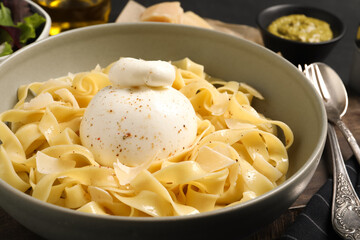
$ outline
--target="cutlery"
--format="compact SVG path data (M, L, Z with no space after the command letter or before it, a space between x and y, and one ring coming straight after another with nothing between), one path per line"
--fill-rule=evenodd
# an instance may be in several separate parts
M317 85L315 86L322 97L326 108L329 121L338 126L338 127L348 142L357 160L360 165L360 148L354 136L341 119L345 114L347 110L348 104L348 98L347 94L346 89L341 79L337 73L329 66L323 63L317 63L313 64L314 71L311 70L311 66L307 72L305 69L305 74L311 74L311 76L306 76L314 79L316 72L320 73L318 79Z
M333 181L334 179L333 190L332 211L331 218L333 227L336 232L345 239L360 239L360 201L350 181L344 162L335 130L335 123L343 131L345 125L342 123L341 118L347 110L347 94L345 88L337 74L325 64L321 63L314 63L306 66L304 72L306 76L312 83L322 98L325 106L328 117L328 140L330 145L331 157L333 161ZM358 158L360 151L354 154ZM356 141L351 144L357 144ZM353 137L349 130L347 130L351 135Z

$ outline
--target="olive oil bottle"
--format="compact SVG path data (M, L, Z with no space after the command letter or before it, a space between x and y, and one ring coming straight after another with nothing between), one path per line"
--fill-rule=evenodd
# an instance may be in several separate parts
M54 35L66 30L81 27L97 24L100 24L108 22L111 6L111 0L32 0L41 6L51 17L52 21L52 26L50 31L50 35Z

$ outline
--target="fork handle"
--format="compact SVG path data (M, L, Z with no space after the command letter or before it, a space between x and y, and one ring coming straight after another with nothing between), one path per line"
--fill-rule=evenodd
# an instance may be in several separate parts
M339 128L342 133L345 137L351 148L359 164L360 164L360 148L353 134L341 119L338 119L335 123Z
M358 239L360 232L360 201L352 185L347 172L341 152L334 126L331 122L328 125L328 139L330 146L332 162L333 162L333 178L334 182L333 187L332 214L332 223L334 228L336 232L344 238L349 239Z

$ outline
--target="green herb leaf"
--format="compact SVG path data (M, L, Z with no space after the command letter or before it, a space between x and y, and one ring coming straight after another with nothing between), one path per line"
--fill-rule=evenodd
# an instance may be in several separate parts
M14 26L14 24L11 16L11 12L9 8L5 7L3 3L0 3L0 25L5 26Z
M32 15L24 18L24 22L18 23L18 29L19 27L21 31L20 40L21 43L25 44L29 39L36 38L36 28L46 21L43 17L36 13Z
M4 43L0 45L0 57L8 55L12 53L13 53L12 47L8 42L4 42Z

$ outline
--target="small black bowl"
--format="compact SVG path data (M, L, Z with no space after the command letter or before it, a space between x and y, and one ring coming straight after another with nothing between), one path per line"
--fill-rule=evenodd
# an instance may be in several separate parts
M310 63L323 60L344 35L345 31L345 26L339 18L330 12L316 8L307 6L290 4L285 4L281 5L278 5L267 8L260 12L257 17L257 24L260 30L265 46L275 52L280 52L284 58L296 65ZM333 38L330 40L317 43L309 43L285 39L277 36L269 32L267 29L270 24L279 17L286 16L292 14L304 14L304 15L322 20L330 24L330 27L333 32Z

